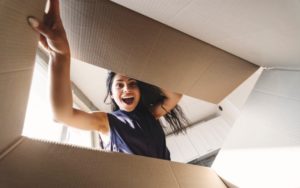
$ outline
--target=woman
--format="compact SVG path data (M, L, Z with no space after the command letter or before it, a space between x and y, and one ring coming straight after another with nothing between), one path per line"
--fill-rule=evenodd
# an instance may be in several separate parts
M176 132L181 131L184 123L186 122L184 117L177 105L181 97L180 94L169 92L136 80L123 75L111 72L108 77L107 84L108 91L106 99L111 98L114 108L113 113L97 112L88 113L72 107L72 100L70 76L70 50L68 41L62 23L59 12L59 4L58 0L51 0L49 10L44 16L43 22L38 21L35 17L28 17L28 21L32 28L40 34L40 41L45 48L49 51L50 60L49 61L50 100L54 119L70 126L86 130L95 130L100 132L102 136L109 136L110 141L105 143L102 138L101 144L103 148L116 151L154 157L164 159L170 159L170 154L166 146L164 133L158 119L165 115L167 120Z

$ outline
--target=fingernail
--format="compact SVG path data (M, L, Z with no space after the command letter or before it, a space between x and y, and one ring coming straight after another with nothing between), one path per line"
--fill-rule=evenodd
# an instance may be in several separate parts
M33 17L29 17L28 20L29 24L33 27L38 27L39 26L39 22L34 18Z

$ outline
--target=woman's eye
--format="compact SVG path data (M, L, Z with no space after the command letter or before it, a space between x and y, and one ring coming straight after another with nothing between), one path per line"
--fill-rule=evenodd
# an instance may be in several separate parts
M133 88L137 87L137 83L135 82L131 82L127 85L131 88Z
M122 88L124 85L121 83L117 83L116 86L116 88Z

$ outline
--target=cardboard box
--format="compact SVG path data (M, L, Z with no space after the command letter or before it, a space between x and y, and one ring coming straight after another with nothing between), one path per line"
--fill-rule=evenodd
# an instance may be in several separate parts
M175 163L167 161L117 153L107 153L33 140L21 136L22 128L29 91L38 37L27 24L26 16L33 15L41 19L46 1L34 0L23 2L19 0L1 1L0 8L0 38L1 42L0 59L0 96L1 100L0 115L0 187L136 187L227 187L215 172L208 168ZM257 69L257 66L205 43L127 9L108 1L85 1L62 1L62 16L69 36L73 56L83 61L116 71L179 92L217 103L222 99Z
M84 62L90 63L117 72L126 74L134 78L145 81L164 88L217 104L259 68L258 66L197 39L126 8L109 1L104 0L96 1L81 1L62 1L61 8L61 15L70 42L72 57L76 58Z

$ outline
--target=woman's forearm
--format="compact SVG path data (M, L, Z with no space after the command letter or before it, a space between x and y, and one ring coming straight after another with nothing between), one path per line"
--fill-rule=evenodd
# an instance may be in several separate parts
M49 66L49 82L50 102L51 106L53 115L53 118L58 121L64 121L67 117L71 115L73 110L72 105L73 102L72 97L71 85L70 76L70 54L61 54L53 53L54 52L50 53Z

